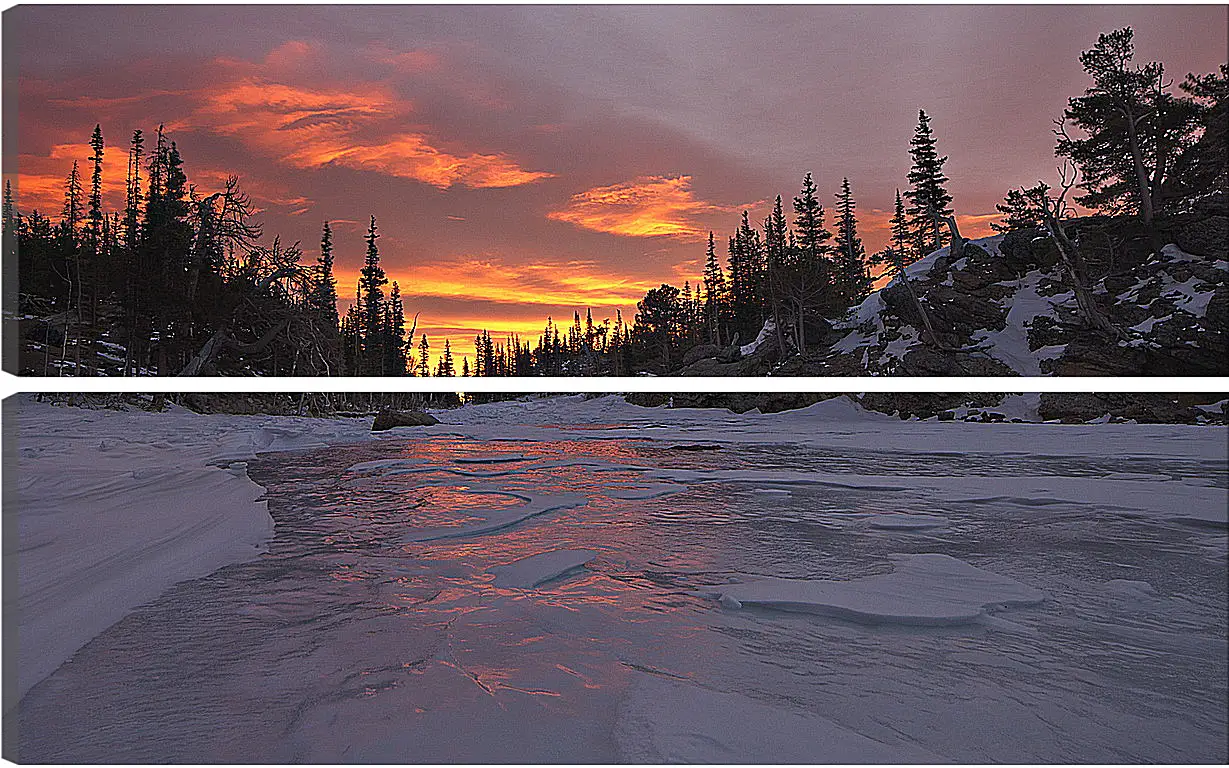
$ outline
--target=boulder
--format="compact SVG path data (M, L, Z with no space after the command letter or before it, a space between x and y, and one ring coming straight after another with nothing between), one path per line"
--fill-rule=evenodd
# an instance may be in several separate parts
M1222 216L1210 216L1190 222L1180 229L1175 235L1176 244L1185 252L1213 260L1229 258L1229 218Z
M693 347L686 351L682 359L682 366L689 366L701 360L711 358L716 358L722 351L720 347L714 344L708 343L704 343Z
M741 359L741 347L736 341L734 343L719 352L716 358L719 363L730 363L735 362Z
M1046 238L1045 232L1038 229L1012 230L1005 234L999 245L999 249L1004 263L1015 275L1022 276L1038 266L1034 254L1033 241L1039 238Z
M419 411L398 411L390 409L384 409L377 414L373 422L371 431L383 431L398 427L427 426L438 424L438 420L429 414Z

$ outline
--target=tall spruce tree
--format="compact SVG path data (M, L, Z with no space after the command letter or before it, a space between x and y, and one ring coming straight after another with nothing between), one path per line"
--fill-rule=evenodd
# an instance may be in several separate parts
M766 262L766 269L771 272L775 268L785 265L789 259L789 231L783 208L781 195L777 195L775 201L773 210L764 223L765 234L764 239Z
M437 376L446 377L452 377L456 376L453 359L450 348L450 341L446 338L443 352L439 360L437 371Z
M799 257L815 265L825 264L829 246L828 242L831 238L831 234L824 226L824 210L818 198L817 188L812 178L812 174L809 172L804 175L803 185L799 196L795 197L793 203L795 215L794 229Z
M710 342L720 346L723 342L721 322L723 316L727 290L725 276L716 255L713 231L709 235L703 279L705 296L704 302L706 321Z
M124 219L124 226L125 244L130 252L135 249L137 243L139 228L140 213L142 198L140 173L144 142L143 133L140 129L134 131L129 148Z
M907 264L921 257L911 248L911 239L910 228L900 190L898 189L895 197L894 212L890 222L890 234L891 246L901 260Z
M369 229L366 236L367 250L359 281L359 289L362 295L363 314L362 357L360 368L362 373L370 375L388 375L384 368L384 358L385 340L383 336L385 309L383 286L389 282L381 265L377 241L379 237L375 217L371 216Z
M88 229L91 249L97 254L102 237L103 220L104 216L102 209L102 190L104 142L100 124L97 124L92 134L90 141L92 152L90 159L92 165L91 180L88 208Z
M407 356L405 352L405 326L404 311L398 282L394 280L391 285L389 297L387 304L387 318L384 342L384 354L385 360L383 365L384 375L402 376L406 374Z
M909 145L913 164L908 176L910 187L904 195L910 202L908 210L911 231L914 239L914 248L920 258L944 246L944 236L940 226L941 217L952 216L951 202L952 198L945 186L949 179L942 172L947 159L938 155L929 117L923 110L919 110L919 124Z
M835 266L837 289L845 303L851 305L860 301L869 289L870 281L867 269L865 248L857 232L855 205L848 178L844 178L840 190L837 194L837 225Z
M70 242L75 243L83 216L82 205L82 189L78 161L74 160L65 184L65 202L62 214L62 224L67 232Z
M338 324L336 281L333 270L334 260L331 228L329 222L324 221L322 231L320 255L315 266L311 293L308 298L309 306L334 327Z
M430 347L427 335L424 333L420 335L419 350L419 357L417 365L417 375L425 377L430 376L429 355Z

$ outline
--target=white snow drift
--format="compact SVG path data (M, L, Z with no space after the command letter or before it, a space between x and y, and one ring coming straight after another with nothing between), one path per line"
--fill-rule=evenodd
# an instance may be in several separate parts
M203 416L175 406L165 413L102 411L52 406L21 394L4 402L5 429L16 448L16 464L7 474L11 495L4 507L6 537L2 548L5 561L13 564L18 587L5 593L4 616L20 629L6 632L6 641L17 643L17 697L4 703L6 712L34 685L70 658L80 647L136 607L151 600L176 583L258 556L272 536L273 522L261 497L265 490L247 477L244 461L264 452L321 448L333 443L369 438L368 419L327 420L261 416Z

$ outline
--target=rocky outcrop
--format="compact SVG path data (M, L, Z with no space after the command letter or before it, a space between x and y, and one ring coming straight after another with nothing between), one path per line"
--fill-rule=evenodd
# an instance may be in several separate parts
M1191 424L1209 421L1223 424L1225 419L1224 395L1144 393L1045 393L1040 396L1039 417L1044 420L1057 420L1067 423L1084 423L1098 419L1131 420L1141 423L1186 423ZM1213 403L1222 402L1218 409Z

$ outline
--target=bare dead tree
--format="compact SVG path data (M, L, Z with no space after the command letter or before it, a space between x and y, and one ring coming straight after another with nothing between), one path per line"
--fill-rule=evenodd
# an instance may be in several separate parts
M268 347L293 322L293 318L283 311L282 316L270 318L270 328L256 342L242 343L231 337L231 330L241 309L248 309L260 312L260 307L252 300L275 289L289 299L292 283L305 280L307 268L299 263L302 253L297 243L284 249L280 244L280 238L275 238L271 248L251 248L235 283L242 285L240 299L221 317L213 334L178 374L182 376L197 375L225 348L242 354L256 354Z
M1065 197L1078 181L1078 170L1073 162L1066 160L1058 170L1060 179L1060 192L1055 197L1049 194L1049 186L1043 182L1030 189L1021 188L1021 192L1039 207L1046 229L1059 254L1063 273L1076 298L1078 312L1083 321L1091 328L1116 340L1126 339L1127 335L1113 324L1097 306L1084 277L1084 271L1077 244L1070 239L1063 226L1062 221L1070 216L1070 209Z

